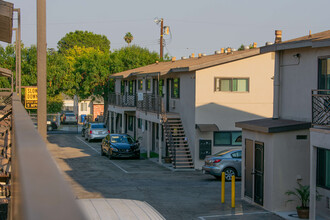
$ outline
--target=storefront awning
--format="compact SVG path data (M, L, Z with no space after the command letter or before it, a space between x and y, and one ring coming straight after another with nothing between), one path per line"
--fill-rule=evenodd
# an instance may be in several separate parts
M219 131L219 129L217 125L215 124L196 124L196 127L202 132L208 132Z

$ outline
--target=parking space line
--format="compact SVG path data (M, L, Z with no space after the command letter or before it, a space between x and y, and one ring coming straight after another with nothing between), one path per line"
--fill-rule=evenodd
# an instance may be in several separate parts
M74 136L83 143L85 144L93 150L97 152L97 153L101 153L101 152L97 150L93 147L84 141L79 138L80 137ZM124 169L117 164L110 160L110 162L125 173L130 173Z
M231 214L217 215L209 216L205 216L197 217L202 220L206 220L206 218L217 218L222 217L237 216L249 215L258 214L271 214L271 212L251 212L247 213L239 213Z

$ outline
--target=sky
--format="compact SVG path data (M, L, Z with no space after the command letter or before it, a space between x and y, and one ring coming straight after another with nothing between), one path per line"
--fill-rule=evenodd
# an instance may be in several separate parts
M170 27L171 36L165 36L166 45L163 52L176 57L188 56L192 53L202 53L211 54L223 47L239 48L241 44L248 45L256 41L258 46L264 46L267 41L273 42L275 38L275 30L283 30L283 41L309 34L309 30L315 33L330 29L330 0L278 0L274 1L264 0L171 0L164 1L154 0L128 0L124 1L116 0L47 0L47 42L48 48L57 48L57 42L68 33L77 30L86 30L98 34L105 35L111 42L111 51L118 49L127 45L123 38L126 32L131 32L134 38L132 43L159 53L159 46L160 26L154 22L155 17L164 19L164 25ZM26 47L36 43L36 0L5 0L13 3L15 8L21 8L22 40ZM18 23L14 21L14 28Z

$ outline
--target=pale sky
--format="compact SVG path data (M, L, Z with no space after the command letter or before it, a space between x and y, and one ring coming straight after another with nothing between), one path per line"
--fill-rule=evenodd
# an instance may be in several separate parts
M184 56L188 57L192 53L200 53L213 54L215 50L220 50L221 47L230 47L237 48L242 44L248 45L256 41L258 46L262 46L268 41L274 42L275 37L274 33L276 29L283 30L283 41L308 34L310 30L315 33L330 29L330 0L246 0L169 0L165 1L151 0L52 0L47 0L47 38L48 48L57 48L57 43L66 33L77 30L85 30L107 36L111 43L111 50L120 48L126 45L123 38L126 32L131 32L134 37L133 43L159 53L159 44L160 26L153 22L155 17L164 18L164 25L169 26L172 34L172 39L167 35L164 51L170 55L178 57ZM14 8L21 8L22 28L22 40L26 47L36 43L36 0L6 0L14 4Z

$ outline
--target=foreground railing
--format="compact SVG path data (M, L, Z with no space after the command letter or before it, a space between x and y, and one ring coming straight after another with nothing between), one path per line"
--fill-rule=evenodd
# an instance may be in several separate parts
M125 95L118 93L112 93L110 94L109 95L109 105L111 105L123 107L136 107L136 95L132 95L124 94Z
M141 111L152 112L159 114L161 113L161 100L162 102L161 96L152 94L144 93L142 94L138 94L137 109Z
M67 183L64 179L47 149L46 144L37 131L19 99L16 93L14 93L12 104L12 167L11 184L12 182L11 193L12 193L9 204L9 219L58 219L86 219L82 213L75 200L72 192Z
M330 90L312 90L312 125L315 126L319 126L330 127Z

